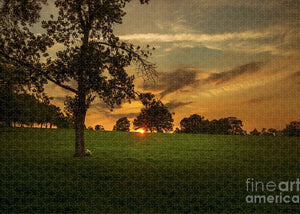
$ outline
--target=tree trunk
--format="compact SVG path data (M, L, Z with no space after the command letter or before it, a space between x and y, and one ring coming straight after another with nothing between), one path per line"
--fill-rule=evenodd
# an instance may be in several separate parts
M86 155L85 153L84 136L85 121L86 113L86 97L84 93L80 93L78 96L78 100L77 107L75 114L75 152L74 157L82 157Z
M86 26L81 26L83 31L84 37L82 38L81 55L79 62L80 66L78 72L78 83L77 102L75 102L76 107L75 108L75 152L74 157L81 157L86 156L85 151L84 138L85 120L87 108L88 107L86 101L86 87L85 83L84 72L88 63L87 53L89 36L90 27ZM78 13L81 14L80 7Z

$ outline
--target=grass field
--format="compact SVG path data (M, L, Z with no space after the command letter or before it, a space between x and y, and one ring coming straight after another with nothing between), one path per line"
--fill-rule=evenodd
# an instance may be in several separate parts
M213 135L163 134L145 134L112 132L86 131L86 148L92 151L92 156L81 158L73 158L74 144L74 130L61 130L17 128L13 129L0 129L0 167L1 176L0 213L46 213L50 212L91 213L255 213L300 213L299 204L246 204L245 197L249 194L246 190L246 178L254 178L258 180L279 182L285 180L292 180L300 177L300 138L284 137L231 136Z

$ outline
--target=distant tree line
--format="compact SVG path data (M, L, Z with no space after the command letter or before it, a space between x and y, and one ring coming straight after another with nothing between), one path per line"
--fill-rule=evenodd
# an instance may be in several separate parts
M260 136L291 136L300 137L300 121L293 121L286 125L286 127L282 130L277 130L273 128L268 129L264 128L263 128L260 133L257 129L255 129L249 133L251 134L249 135Z
M138 96L144 106L141 110L141 112L133 122L134 129L144 129L145 131L156 132L169 132L173 130L173 120L172 116L174 113L169 112L168 108L159 100L155 99L153 94L149 93L143 93ZM247 131L243 129L243 121L235 117L230 117L211 120L211 121L197 114L193 114L186 118L183 118L180 122L180 127L175 129L174 133L208 134L237 135L248 135ZM293 121L282 130L277 130L273 128L267 129L263 128L261 132L255 129L249 133L250 135L263 136L300 136L300 122L296 121ZM116 131L130 131L130 121L125 117L124 117L119 119L113 129Z
M72 126L71 120L61 112L60 108L54 105L50 104L50 98L43 92L43 88L38 83L34 84L30 83L30 80L36 77L28 75L27 70L19 67L14 66L8 61L4 59L0 56L0 125L5 126L32 126L37 125L44 126L51 128L55 126L58 128L67 128Z
M1 93L4 91L1 91L0 100L0 123L4 126L24 126L24 125L33 127L35 125L39 125L41 128L43 125L47 128L52 128L54 125L58 128L68 128L72 127L71 121L61 112L60 108L50 103L49 98L38 99L33 95L25 93L14 93L16 92L8 93ZM2 87L0 90L4 90Z
M194 114L187 118L183 118L180 122L180 128L176 128L175 133L183 133L204 134L208 134L239 135L247 135L246 131L242 129L243 124L241 120L240 120L235 117L222 118L218 120L215 119L211 121L197 114Z
M287 127L284 129L283 129L282 133L283 131L283 135L288 136L295 136L300 137L300 121L293 121L289 124L285 126Z
M51 128L54 126L58 128L71 128L74 126L73 105L72 100L66 99L65 111L66 115L56 106L50 103L50 99L43 94L29 94L22 90L15 90L8 84L0 84L0 125L5 126L32 126L37 125ZM239 119L235 117L231 117L209 120L197 114L193 114L186 118L183 118L180 122L180 127L175 129L174 133L207 134L238 135L247 135L247 133L243 128L243 122ZM173 120L172 115L175 113L170 113L167 107L159 100L154 99L154 95L149 93L139 95L139 97L144 106L141 110L141 112L133 122L134 129L143 129L152 132L169 132L173 130ZM277 130L273 128L268 129L264 128L259 132L256 128L248 134L258 136L300 136L300 121L292 121L282 130ZM130 122L127 117L123 117L116 121L112 131L121 131L130 132ZM103 125L96 125L94 129L104 131ZM92 126L87 128L93 130Z

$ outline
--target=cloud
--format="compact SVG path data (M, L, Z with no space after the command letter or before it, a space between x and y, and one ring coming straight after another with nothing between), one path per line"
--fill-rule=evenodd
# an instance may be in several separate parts
M137 117L139 113L122 113L120 114L111 114L107 115L107 116L117 119L119 119L123 117L132 118L136 118Z
M95 115L101 115L105 116L103 118L108 119L113 123L115 122L111 120L118 119L119 119L123 117L131 118L135 118L140 113L138 112L130 112L126 113L126 111L123 113L115 113L115 111L110 111L110 109L104 104L105 105L98 103L97 104L92 106L90 110L89 112L88 110L88 116L91 117L95 117ZM125 110L127 109L122 109ZM119 109L121 109L120 107Z
M266 28L262 28L254 30L249 30L241 32L228 32L216 34L206 34L199 32L195 32L189 31L186 33L174 32L176 33L155 33L135 34L121 35L119 39L130 41L146 43L163 43L168 44L164 51L169 52L175 49L190 48L203 47L214 50L248 53L269 53L275 55L294 55L298 53L300 48L299 43L299 23L291 21L281 24L272 25ZM183 30L182 32L187 32Z
M162 91L160 94L161 98L162 98L168 94L169 94L185 87L186 86L194 84L197 80L196 81L197 74L198 72L194 70L184 69L178 69L174 71L166 73L160 73L158 79L158 81L154 83L145 82L142 89L147 90Z
M253 74L259 71L260 69L264 64L263 62L252 62L247 64L239 66L231 70L219 73L213 73L208 77L205 79L200 80L200 83L203 84L214 83L217 85L222 84L238 77L244 75L249 74Z
M177 108L188 105L194 103L192 102L184 102L172 101L168 103L167 102L166 107L168 107L169 111L171 111Z
M234 68L230 70L218 73L210 73L188 68L178 69L172 72L160 73L157 82L144 82L143 89L147 91L157 92L162 98L169 94L179 90L182 92L186 86L192 86L196 91L197 87L199 89L210 84L214 84L215 86L224 84L240 77L248 75L252 75L260 71L266 62L251 62ZM174 101L170 106L176 108ZM179 106L185 103L177 103ZM216 90L216 88L213 89Z
M234 33L214 34L195 34L197 33L191 34L162 34L154 33L140 34L122 35L121 34L120 39L125 40L135 41L146 42L182 42L186 41L195 42L213 42L229 40L242 39L255 39L264 38L271 35L270 34L271 32L265 33L267 32L244 31L246 32L236 33L235 31Z
M299 78L300 76L300 71L298 71L290 75L291 78Z
M291 81L295 83L296 85L300 85L300 71L297 71L293 73L288 76L287 77L285 80L286 81Z
M263 96L265 97L260 97L249 99L251 100L246 101L246 103L251 104L261 103L270 99L272 98L268 96L269 97Z

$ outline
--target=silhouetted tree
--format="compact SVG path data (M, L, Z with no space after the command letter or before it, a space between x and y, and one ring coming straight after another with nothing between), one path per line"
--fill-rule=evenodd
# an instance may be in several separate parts
M145 106L145 107L141 109L141 112L133 122L134 127L136 130L141 128L145 130L146 131L154 132L154 131L158 132L171 131L173 130L173 122L172 113L170 113L167 107L159 100L153 99L154 97L150 96L146 100L143 100L144 94L139 95L139 96Z
M20 122L20 118L25 115L20 115L25 112L21 112L19 102L20 97L19 93L24 93L26 84L28 84L28 79L27 79L24 71L20 68L16 67L9 62L11 61L5 60L0 54L0 121L5 122L6 126L10 126L16 122Z
M218 120L214 120L210 122L209 123L209 129L208 133L213 134L221 134L226 135L230 134L230 132L231 126L229 121L228 118L222 118Z
M268 131L269 135L272 136L276 136L277 130L273 128L269 128Z
M17 120L16 119L20 117L20 113L17 105L16 104L16 100L15 95L12 91L7 88L3 87L1 87L0 90L0 121L4 123L6 127L7 126L12 126L12 123Z
M285 126L287 127L283 130L283 134L286 136L294 136L299 137L300 135L300 122L298 121L293 121L289 124Z
M121 118L117 121L115 126L113 128L114 131L122 131L129 132L130 130L130 121L126 118L128 117L123 117Z
M196 114L194 114L187 118L183 118L180 122L180 127L182 132L185 133L201 133L205 128L202 126L201 125L204 120L204 117ZM206 132L208 129L208 125L206 128Z
M255 128L254 130L250 132L250 135L257 136L259 136L261 133Z
M177 127L174 131L173 133L182 133L180 129Z
M105 130L103 126L104 125L96 125L95 128L95 130L102 131L104 131Z
M271 128L267 130L266 128L263 128L261 132L261 135L264 136L275 136L276 132L276 129Z
M155 96L154 94L150 93L142 93L140 94L139 95L139 99L145 107L146 108L150 107L149 106L152 102Z
M58 128L73 128L73 124L69 121L68 117L64 116L64 114L60 112L57 116L55 124L57 127Z
M34 124L38 124L42 127L43 124L46 124L46 128L48 127L47 124L49 124L51 129L54 124L58 127L63 127L65 128L70 127L69 123L66 118L60 110L60 108L54 105L50 104L50 100L46 98L37 99L34 95L25 93L24 92L19 94L17 93L12 93L12 96L9 98L8 96L4 96L3 102L1 104L9 102L9 99L13 99L10 101L13 102L13 106L11 106L11 109L8 109L8 105L3 105L3 112L2 110L2 105L0 105L1 107L0 121L6 123L6 126L10 126L13 124L15 127L17 122L19 124L23 127L25 125L33 126ZM2 101L2 97L0 94L0 98ZM10 112L10 114L7 113ZM64 125L61 124L64 123Z
M196 114L194 114L187 118L183 118L180 122L180 132L185 133L195 133L216 134L225 134L223 135L234 134L245 135L246 133L241 127L242 125L242 121L234 117L224 118L217 120L216 119L211 121L207 120L204 119L204 117Z
M130 0L101 1L97 0L84 1L72 0L56 0L55 5L59 12L56 16L50 15L50 20L40 22L46 33L36 34L31 31L30 25L37 23L41 9L46 0L34 0L30 1L16 0L7 0L1 5L0 36L0 56L14 63L17 67L22 66L26 70L32 84L39 89L43 89L43 85L49 81L73 93L73 113L75 125L75 157L85 156L84 139L84 131L86 112L97 94L112 109L116 105L121 104L122 100L129 100L134 98L134 77L127 74L125 70L133 62L138 64L138 68L148 75L155 73L155 66L146 60L149 55L149 48L145 51L138 47L122 42L113 34L113 24L122 24L122 19L125 15L124 8ZM50 58L48 49L55 44L59 44L65 47L56 52L56 58ZM140 0L141 4L148 3L148 0Z
M240 120L235 117L229 117L227 118L231 127L231 131L230 129L231 134L236 135L245 135L245 131L242 128L243 124L241 120Z

